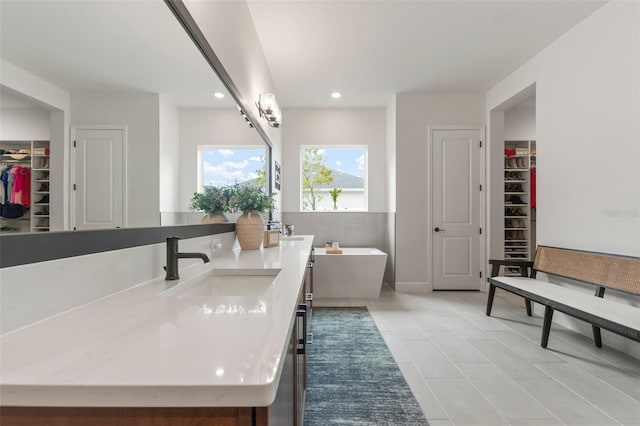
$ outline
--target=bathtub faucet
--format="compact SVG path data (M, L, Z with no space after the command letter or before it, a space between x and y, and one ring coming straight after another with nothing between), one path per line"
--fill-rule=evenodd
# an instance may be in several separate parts
M178 266L178 259L183 258L200 258L204 263L208 263L210 261L207 255L203 253L178 253L178 243L179 237L167 237L166 242L166 258L167 264L164 268L166 272L165 280L175 280L179 279Z

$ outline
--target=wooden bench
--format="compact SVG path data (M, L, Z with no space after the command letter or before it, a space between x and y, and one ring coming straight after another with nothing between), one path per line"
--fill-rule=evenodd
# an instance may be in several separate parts
M488 260L492 267L486 311L486 315L490 317L496 287L524 297L528 316L532 316L531 302L539 303L545 306L541 346L547 347L554 309L592 324L595 346L602 347L601 328L605 329L636 341L640 341L640 308L603 298L606 289L613 289L631 295L640 296L640 258L558 248L543 246L538 246L534 261L518 260ZM596 286L595 296L550 282L536 279L537 272L542 272L552 276L567 278ZM519 267L520 276L498 276L500 266L510 266Z

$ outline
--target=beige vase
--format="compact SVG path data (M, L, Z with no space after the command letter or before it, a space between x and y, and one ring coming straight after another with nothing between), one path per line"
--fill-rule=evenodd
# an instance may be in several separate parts
M216 223L223 223L228 222L228 220L226 216L225 216L223 212L212 212L208 213L202 218L201 223L207 224Z
M236 233L240 247L244 250L253 250L258 249L261 247L264 235L265 227L263 219L258 212L254 211L242 214L236 221Z

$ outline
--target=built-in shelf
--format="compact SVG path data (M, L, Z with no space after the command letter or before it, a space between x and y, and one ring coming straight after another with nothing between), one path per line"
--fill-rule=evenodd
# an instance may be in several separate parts
M530 260L532 251L531 233L532 229L530 201L530 168L533 163L531 154L535 149L535 141L505 141L504 178L504 259ZM520 276L519 267L503 267L503 275ZM515 198L516 203L510 202L511 197ZM508 156L506 150L510 151Z

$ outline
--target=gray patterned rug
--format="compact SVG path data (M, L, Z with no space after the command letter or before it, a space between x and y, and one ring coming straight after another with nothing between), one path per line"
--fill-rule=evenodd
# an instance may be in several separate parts
M366 308L314 308L312 322L313 344L309 346L308 369L308 381L304 421L306 426L323 425L391 425L395 426L424 425L428 423L403 376Z

